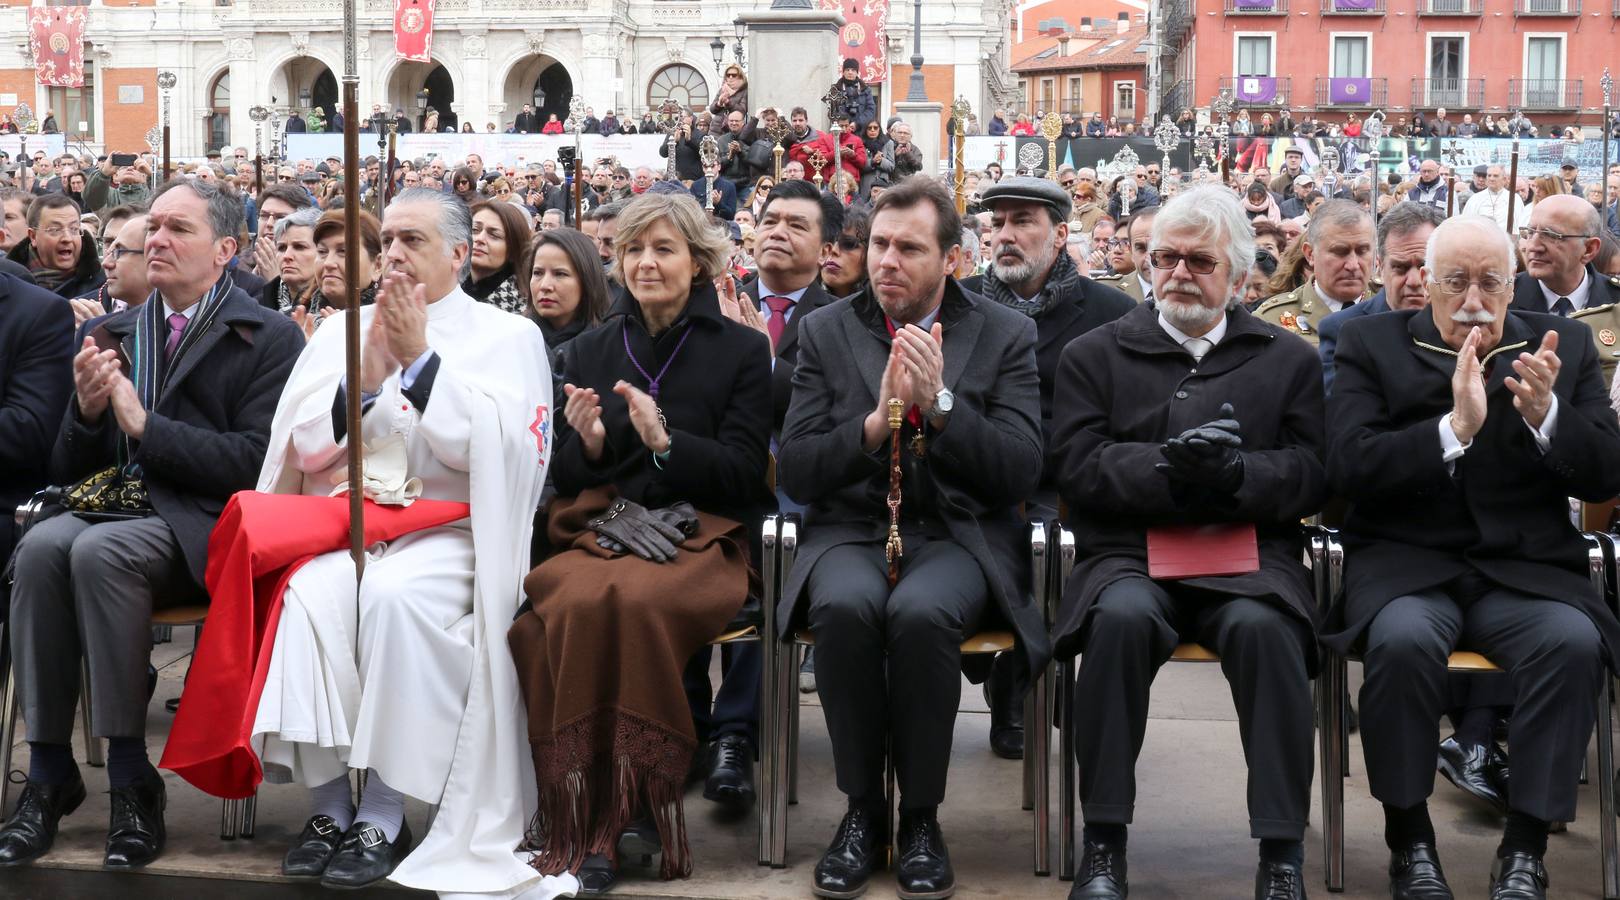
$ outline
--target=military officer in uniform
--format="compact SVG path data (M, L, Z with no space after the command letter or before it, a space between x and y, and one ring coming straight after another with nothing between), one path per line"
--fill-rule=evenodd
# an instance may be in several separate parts
M1552 195L1534 205L1526 226L1519 229L1520 248L1525 258L1526 270L1516 276L1511 309L1530 312L1547 312L1583 321L1591 332L1607 384L1612 386L1620 349L1616 336L1620 334L1620 278L1600 274L1592 264L1600 249L1603 224L1598 211L1576 195Z
M1302 238L1304 256L1316 277L1291 291L1267 299L1254 311L1257 317L1299 334L1314 345L1319 342L1318 329L1322 319L1367 297L1373 271L1375 235L1371 216L1353 201L1330 200L1323 203L1313 216Z
M1128 241L1130 254L1135 266L1134 272L1116 276L1107 276L1095 280L1119 290L1140 304L1152 300L1151 270L1147 259L1153 220L1159 206L1151 206L1137 212L1128 220L1123 232L1123 238Z

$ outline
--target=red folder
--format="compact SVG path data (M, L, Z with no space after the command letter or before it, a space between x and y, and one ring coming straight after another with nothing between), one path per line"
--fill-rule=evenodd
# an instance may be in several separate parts
M1151 527L1147 532L1147 551L1150 577L1157 579L1178 579L1195 577L1244 574L1259 571L1259 560L1256 530L1252 523Z

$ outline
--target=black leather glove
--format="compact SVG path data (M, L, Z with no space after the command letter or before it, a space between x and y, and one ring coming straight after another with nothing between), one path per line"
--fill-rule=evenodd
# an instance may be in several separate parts
M639 504L620 498L602 515L589 521L586 525L598 534L597 544L614 552L628 552L648 561L665 562L675 559L677 548L675 544L685 538L681 530Z
M663 508L649 511L652 516L677 530L681 536L675 539L677 543L696 534L699 524L697 512L689 502L682 501Z
M1244 474L1241 452L1242 440L1240 423L1235 419L1232 404L1224 403L1219 410L1220 418L1188 430L1164 443L1160 449L1167 461L1154 467L1176 482L1184 482L1190 487L1201 487L1226 495L1234 494L1241 486Z

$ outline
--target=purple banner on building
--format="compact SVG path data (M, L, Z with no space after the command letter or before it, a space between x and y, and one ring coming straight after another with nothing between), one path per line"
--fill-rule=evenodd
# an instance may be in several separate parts
M1370 105L1372 80L1368 78L1338 78L1329 78L1329 99L1332 104Z
M1239 9L1252 11L1263 10L1270 10L1274 8L1276 0L1235 0L1235 7Z
M1376 0L1334 0L1333 5L1335 10L1346 11L1370 11L1375 9Z
M1236 97L1240 102L1260 104L1268 104L1276 101L1278 84L1276 77L1262 76L1240 76L1235 79L1236 88L1235 93Z

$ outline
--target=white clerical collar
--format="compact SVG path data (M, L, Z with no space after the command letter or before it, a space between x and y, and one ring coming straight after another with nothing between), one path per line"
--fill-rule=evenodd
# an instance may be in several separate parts
M1169 322L1161 309L1158 315L1158 325L1179 345L1183 345L1193 337L1186 334ZM1210 331L1200 336L1205 340L1209 341L1212 347L1222 340L1227 329L1228 317L1224 312Z
M430 321L440 320L454 315L465 309L475 301L457 285L445 296L435 301L430 302L427 307L427 316Z
M1591 280L1583 267L1581 281L1575 290L1566 295L1560 295L1548 288L1545 282L1537 281L1546 300L1547 310L1551 312L1556 301L1561 297L1567 297L1576 312L1585 308L1590 291Z

